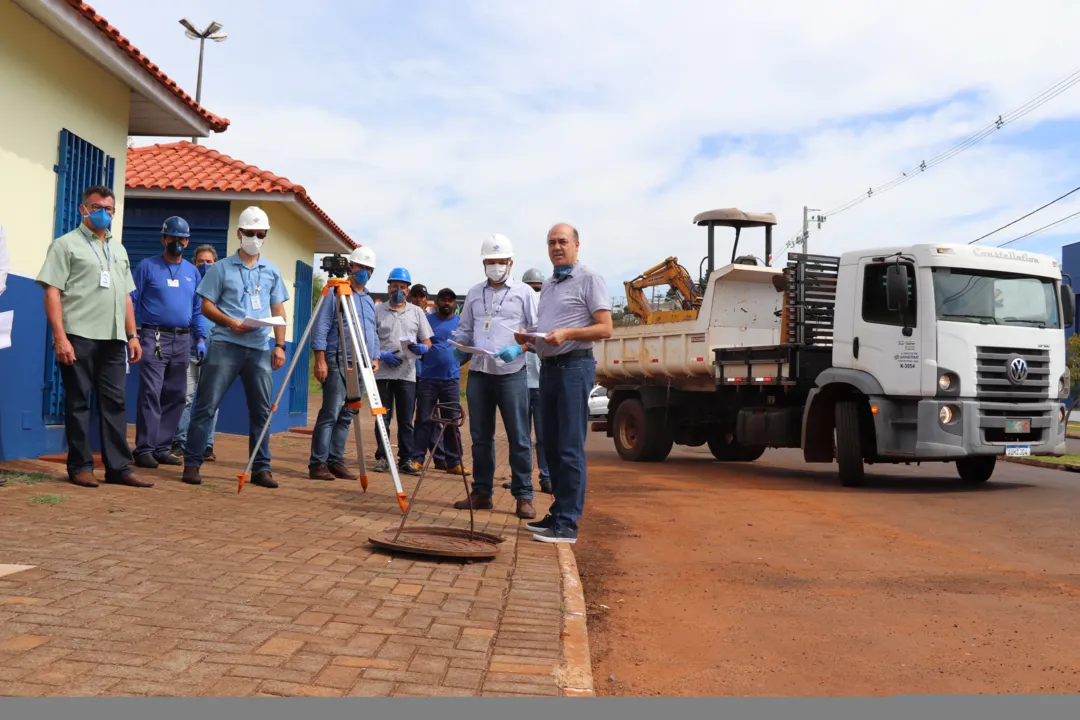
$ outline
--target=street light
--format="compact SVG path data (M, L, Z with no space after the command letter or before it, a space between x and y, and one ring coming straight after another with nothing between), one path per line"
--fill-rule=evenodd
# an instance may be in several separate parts
M197 39L200 43L197 85L196 103L201 105L201 93L203 66L204 45L206 40L210 39L216 42L222 42L227 38L227 34L223 32L221 23L214 21L203 31L198 31L189 19L185 18L179 21L186 30L185 35L191 39ZM198 138L192 136L192 143L198 144Z

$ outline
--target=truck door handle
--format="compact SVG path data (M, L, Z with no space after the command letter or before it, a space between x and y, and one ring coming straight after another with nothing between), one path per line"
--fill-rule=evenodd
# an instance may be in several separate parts
M859 338L856 336L853 341L853 357L857 359L859 355Z

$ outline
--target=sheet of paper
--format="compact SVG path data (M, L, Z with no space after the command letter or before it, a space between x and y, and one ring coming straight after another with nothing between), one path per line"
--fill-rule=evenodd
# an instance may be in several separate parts
M449 340L448 343L452 346L467 354L482 355L495 355L494 352L480 348L470 347L453 340Z
M503 327L515 333L518 333L524 336L534 338L542 339L546 337L546 333L536 332L519 332L518 328L513 327L505 323L500 323Z
M14 310L0 313L0 349L11 347L12 343L11 337L12 333Z
M416 339L409 337L401 337L400 339L401 348L408 359L415 360L422 356L416 354L409 350L408 345L413 344Z
M279 316L273 316L263 319L259 319L248 317L244 317L243 326L248 328L265 327L285 326L285 319Z

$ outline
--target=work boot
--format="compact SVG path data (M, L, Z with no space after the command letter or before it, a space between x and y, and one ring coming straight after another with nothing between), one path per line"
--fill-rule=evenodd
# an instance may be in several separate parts
M528 519L532 519L536 517L536 513L531 501L529 500L517 499L516 514L519 518Z
M507 481L503 483L502 482L501 487L504 489L511 489L512 485L510 481Z
M169 454L177 458L182 460L184 455L184 449L183 444L178 441L174 441Z
M489 510L493 509L492 496L481 495L474 491L470 496L473 510ZM470 506L469 498L454 503L453 507L456 509L468 510Z
M407 461L400 464L399 469L402 473L410 475L420 475L421 473L422 466L414 461Z
M200 469L194 466L186 466L183 471L182 482L191 485L198 485L202 484Z
M449 471L447 466L445 462L440 460L433 460L433 468L439 470Z
M549 480L540 480L540 486L541 492L552 496L553 492L551 484Z
M151 453L145 453L134 456L134 463L137 467L149 469L156 469L159 465L158 461Z
M389 473L389 462L385 458L377 460L373 468L375 472L384 473Z
M252 479L252 484L262 487L273 489L278 487L278 483L273 478L270 470L263 470L255 473Z
M309 478L314 479L330 481L334 480L334 476L330 471L328 466L324 463L309 467Z
M329 464L328 468L329 472L339 479L353 480L357 479L358 476L350 471L346 465L342 463Z
M106 477L105 482L109 484L116 484L141 488L149 488L154 486L153 481L139 478L132 472L130 471L118 477Z
M175 457L169 453L154 454L154 458L160 465L177 466L182 466L183 464L182 458Z
M445 469L447 473L460 476L463 475L467 476L471 475L470 471L466 468L460 463L453 466Z
M98 487L99 484L94 476L93 471L81 471L69 477L69 481L73 484L81 487L94 488Z
M216 454L215 456L213 445L209 445L206 449L204 455L204 461L208 462L212 462L216 461Z

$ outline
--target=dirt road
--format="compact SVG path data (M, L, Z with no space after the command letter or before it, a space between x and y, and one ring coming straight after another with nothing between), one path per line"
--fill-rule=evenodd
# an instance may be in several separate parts
M991 484L976 489L957 484L952 466L874 467L867 488L849 489L836 485L833 466L804 466L794 451L771 450L753 464L719 464L707 453L676 450L665 463L632 465L619 460L609 439L592 434L588 503L576 552L590 606L589 627L597 695L813 696L948 693L1080 692L1080 475L1000 463Z

